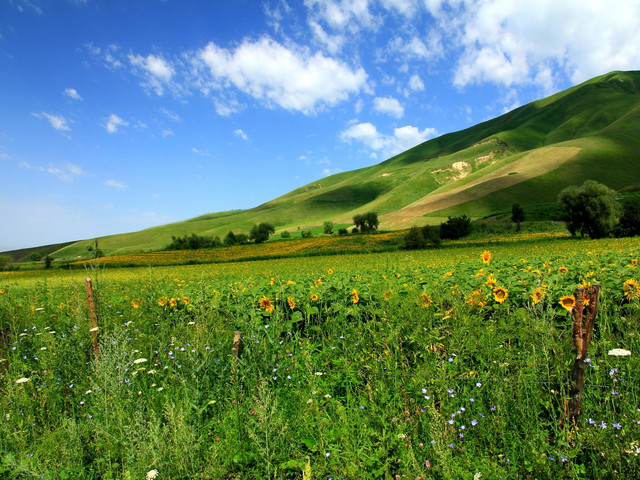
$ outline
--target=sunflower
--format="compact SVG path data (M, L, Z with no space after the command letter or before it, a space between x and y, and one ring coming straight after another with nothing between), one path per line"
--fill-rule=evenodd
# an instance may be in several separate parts
M132 300L131 303L132 308L134 309L138 309L140 306L141 302L137 300Z
M497 281L493 274L489 274L485 283L486 285L490 286L496 283Z
M563 266L559 267L558 271L562 273L566 273L568 272L568 268L566 266Z
M269 298L265 297L262 297L259 302L260 307L264 308L266 313L271 313L274 311L274 307Z
M172 297L169 301L170 308L171 307L176 307L178 303L178 301L174 298Z
M164 306L166 305L168 300L166 296L161 296L158 300L158 305L160 306Z
M356 289L354 289L351 291L352 301L355 305L356 304L358 303L360 298Z
M295 302L292 296L287 298L287 302L288 304L290 309L293 310L295 309Z
M530 294L530 296L532 300L532 305L535 305L541 302L544 297L545 293L543 289L539 287L534 291L534 292Z
M422 294L421 292L422 306L426 308L433 304L433 300L431 298L427 293L423 292Z
M484 264L489 264L491 260L492 256L490 252L487 250L486 250L482 253L481 257Z
M313 293L311 296L311 300L314 302L318 301L319 298L317 294Z
M494 300L499 303L503 303L506 299L508 296L508 290L503 287L497 287L493 289Z
M626 299L640 298L640 286L637 280L633 279L628 279L623 283L624 295L628 298Z
M388 290L383 293L383 297L384 301L390 301L391 298L393 294L393 292L392 290Z
M482 307L486 305L486 300L484 295L482 291L480 290L476 290L471 293L471 294L467 300L466 303L470 305L476 305Z
M569 311L575 306L575 298L572 294L571 296L565 296L561 298L559 302L562 307Z

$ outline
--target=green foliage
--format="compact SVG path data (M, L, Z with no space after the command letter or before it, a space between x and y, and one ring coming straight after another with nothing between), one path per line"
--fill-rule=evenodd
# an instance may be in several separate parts
M358 228L361 233L367 233L373 231L377 229L379 225L379 221L378 216L376 212L368 212L364 214L357 214L353 217L353 221L354 225Z
M511 210L512 214L511 215L511 219L516 225L516 231L520 231L521 227L521 222L525 221L525 215L524 210L519 203L514 203Z
M185 235L182 237L178 237L172 236L172 242L165 248L168 250L185 250L192 249L211 248L220 246L223 244L218 237L204 236L200 236L192 233L190 236Z
M10 256L6 255L0 255L0 269L3 269L11 265L12 261Z
M223 241L224 245L229 246L236 245L238 242L237 238L233 231L229 231L226 236L225 236Z
M627 237L640 235L640 197L633 198L627 199L623 202L622 209L622 214L617 225L614 227L614 235L617 237Z
M275 232L274 226L268 223L261 223L253 226L251 230L249 235L249 239L256 243L262 243L268 240L269 236Z
M471 224L471 220L468 216L464 215L458 217L448 217L448 220L440 225L440 238L453 240L461 238L470 234L472 230Z
M558 196L558 203L563 213L567 228L572 235L580 233L582 237L586 234L591 238L603 238L611 235L618 219L619 207L616 201L616 192L604 185L592 180L587 180L580 186L569 186L562 190Z
M349 234L349 233L347 228L339 228L338 231L338 235L340 236L344 236Z
M281 232L281 238L287 239L285 238L290 238L290 232L285 230Z
M332 235L334 226L333 222L329 221L325 221L323 225L323 230L324 234L328 235Z
M308 230L302 230L301 233L301 237L304 238L311 238L312 236L312 231Z
M404 246L405 249L421 249L431 245L432 246L439 247L441 243L440 237L434 228L428 225L421 228L413 226L403 238Z
M36 251L33 252L29 254L29 259L33 262L37 262L41 260L42 258L42 254Z
M53 259L54 258L49 255L46 255L44 259L45 269L50 269L52 265Z

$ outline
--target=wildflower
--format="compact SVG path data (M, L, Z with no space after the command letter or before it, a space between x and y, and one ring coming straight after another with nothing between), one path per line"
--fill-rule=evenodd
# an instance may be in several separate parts
M264 308L266 313L271 313L274 311L274 307L271 302L267 297L262 297L259 302L260 307Z
M154 469L153 469L146 473L146 479L148 480L152 480L157 478L159 474L158 470Z
M140 306L141 302L140 302L136 300L132 300L131 303L132 308L134 309L138 309Z
M135 360L134 359L133 364L139 364L147 362L147 359L145 358L139 358Z
M630 356L631 352L629 350L617 348L608 351L608 355L611 356Z
M629 300L636 299L640 298L640 286L637 280L633 279L629 279L624 282L623 286L624 294Z
M453 273L454 272L450 271L444 274L442 278L447 278L453 275Z
M17 384L20 384L25 383L29 381L29 379L25 377L23 377L17 380L16 381Z
M287 298L287 302L288 304L290 309L293 310L295 309L295 302L292 296Z
M175 298L171 298L169 301L170 308L171 307L176 307L178 303L176 299Z
M494 285L497 281L493 274L489 274L485 283L486 285L490 286Z
M163 307L164 306L166 305L168 300L166 296L161 296L158 300L158 305Z
M499 303L503 303L506 299L508 296L508 291L503 287L498 287L493 290L494 298L494 300Z
M575 298L572 294L571 296L565 296L560 299L560 305L568 311L571 311L572 309L575 305Z
M566 273L568 272L568 268L566 266L563 266L559 267L558 271L561 273Z
M190 303L190 299L186 297L183 296L182 299L183 303L186 305Z
M334 270L330 268L330 269L327 270L327 273L330 275L334 273Z
M484 295L481 290L474 290L470 295L466 302L467 304L472 305L476 305L482 307L486 305L486 303Z
M486 250L482 253L481 257L484 264L489 264L491 260L492 256L490 252Z
M393 296L393 292L392 290L388 290L383 293L383 297L384 301L390 301L392 294Z
M352 301L355 305L356 304L358 303L360 298L356 289L354 289L351 291Z
M542 288L538 287L534 292L530 294L530 296L532 300L532 305L535 305L541 302L544 297L544 291Z
M427 293L423 292L421 295L422 301L422 306L426 308L433 304L433 300L431 298Z
M318 299L319 298L317 294L315 294L315 293L311 295L311 300L314 302L316 302Z

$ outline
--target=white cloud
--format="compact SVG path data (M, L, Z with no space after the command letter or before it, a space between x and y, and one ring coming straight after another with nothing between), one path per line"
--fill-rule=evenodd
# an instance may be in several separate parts
M248 141L248 137L245 132L241 129L236 129L233 133L233 134L242 139L246 141L247 139Z
M69 162L63 166L55 166L51 164L47 167L36 165L32 165L27 162L23 161L19 163L18 167L30 170L34 170L47 173L53 175L61 181L66 182L71 182L75 180L75 178L86 175L84 171L81 167Z
M71 129L68 125L68 120L62 116L50 114L45 112L38 113L40 114L33 113L32 115L38 118L47 120L53 128L60 132L64 132L71 131Z
M459 86L485 82L508 86L534 82L547 91L554 80L550 69L560 69L575 83L612 70L637 69L640 60L640 4L636 1L601 2L597 1L585 2L580 0L521 2L513 0L487 0L460 3L456 1L449 2L452 10L440 9L440 19L446 18L446 25L455 26L455 38L463 50L455 70L454 83Z
M414 91L423 91L425 88L424 84L421 79L419 75L415 74L410 77L409 84L409 88Z
M350 95L366 89L367 75L362 68L352 69L342 61L327 57L320 53L311 53L308 48L291 45L285 46L266 36L255 42L245 41L232 51L210 43L198 53L198 57L206 66L211 77L208 87L219 90L231 85L248 95L265 102L269 106L277 105L285 109L311 114L324 107L334 105L347 99Z
M128 188L128 187L125 183L121 182L112 179L108 179L110 180L104 181L105 185L112 187L116 189L120 190Z
M404 109L397 99L390 97L376 97L374 100L374 109L378 112L382 113L387 114L396 118L401 118L404 114Z
M132 66L136 67L137 72L143 76L143 87L153 89L158 96L162 96L166 87L170 84L172 78L175 73L173 66L163 58L150 54L145 57L129 54L128 59Z
M161 134L163 138L174 135L174 131L172 129L168 128L162 130Z
M83 100L82 96L73 88L66 88L63 93L70 98L76 100Z
M116 133L121 126L128 126L130 123L124 120L115 114L110 114L104 126L108 133L112 134Z
M192 150L192 153L203 156L210 156L210 153L201 150L195 147L192 147L191 152Z
M371 123L366 122L352 125L341 133L341 137L343 141L356 141L364 144L370 149L383 155L389 157L402 152L438 135L436 130L432 128L426 128L422 131L413 126L406 126L394 129L393 135L387 135L377 131L377 128Z

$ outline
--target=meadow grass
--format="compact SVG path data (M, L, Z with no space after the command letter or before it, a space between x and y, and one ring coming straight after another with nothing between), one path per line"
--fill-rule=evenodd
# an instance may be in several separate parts
M157 471L159 479L276 478L395 478L428 479L491 478L634 478L640 471L638 353L640 240L537 240L532 235L527 242L473 243L439 251L382 253L188 266L111 269L95 265L85 270L0 273L0 325L3 335L0 347L0 471L4 478L144 479L148 472ZM588 357L582 413L575 426L560 426L569 396L574 358L570 314L558 303L578 286L597 282L602 286L601 307ZM99 318L100 354L92 354L84 280L92 277ZM631 357L608 356L613 347L631 350ZM242 334L237 357L232 344L236 330Z

